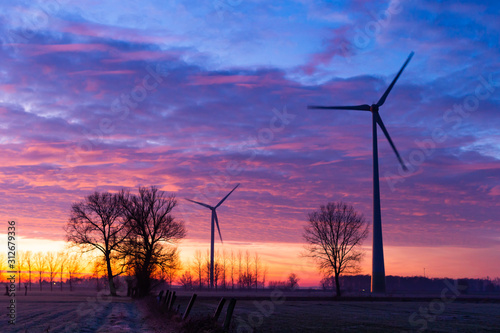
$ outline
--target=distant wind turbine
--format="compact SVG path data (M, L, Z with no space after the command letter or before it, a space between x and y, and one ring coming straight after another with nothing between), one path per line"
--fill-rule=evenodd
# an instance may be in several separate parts
M217 227L218 231L221 242L222 242L222 238L217 215L216 210L229 196L240 184L238 183L217 205L213 206L203 203L192 200L185 198L189 201L198 204L207 208L212 211L211 218L211 241L210 264L210 288L213 289L214 287L214 220Z
M379 125L388 140L400 163L404 170L408 170L407 169L390 136L379 114L379 109L384 103L387 97L405 68L415 53L411 52L407 59L391 83L378 102L370 106L366 104L353 106L308 106L309 109L324 109L347 110L368 111L372 113L373 151L373 234L372 257L372 272L371 291L377 293L384 293L386 289L385 282L385 273L383 249L382 229L380 197L378 159L377 136L377 124Z

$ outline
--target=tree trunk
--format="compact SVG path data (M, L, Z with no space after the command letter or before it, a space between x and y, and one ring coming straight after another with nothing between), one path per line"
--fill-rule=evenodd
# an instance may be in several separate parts
M116 289L114 283L113 277L110 260L109 255L107 255L105 256L107 269L108 283L110 290L111 297L112 296L117 296Z
M139 296L142 297L147 296L150 290L150 276L149 272L151 260L151 256L148 254L146 254L145 259L143 265L140 269L137 278L138 285L137 285L139 292Z
M336 297L340 297L341 296L340 283L339 278L339 274L337 273L335 273L335 277L336 291Z

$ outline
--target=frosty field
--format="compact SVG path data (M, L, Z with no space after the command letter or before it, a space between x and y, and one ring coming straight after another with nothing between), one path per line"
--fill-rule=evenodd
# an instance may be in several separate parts
M304 295L299 293L287 294L272 294L270 290L256 294L223 292L216 296L206 293L200 293L189 318L212 315L222 294L226 298L234 297L238 299L233 319L233 332L329 332L496 332L500 330L500 304L497 299L469 298L441 304L437 302L432 303L432 298L415 300L403 299L370 301L360 300L333 301L323 296ZM141 304L126 297L108 297L94 290L76 291L70 294L55 291L32 292L27 296L17 295L16 325L5 326L2 322L2 332L159 332L168 330L157 325L148 326L151 314L146 312ZM179 295L176 302L183 313L192 292L176 291ZM8 297L2 296L1 301L3 311L7 314ZM224 321L225 308L219 321Z

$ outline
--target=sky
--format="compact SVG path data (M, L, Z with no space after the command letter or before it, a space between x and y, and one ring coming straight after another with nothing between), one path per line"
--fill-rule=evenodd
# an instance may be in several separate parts
M210 212L183 199L189 198L214 205L238 183L242 184L217 211L224 242L215 244L219 250L260 252L273 279L283 279L294 270L305 285L316 285L320 278L313 263L300 255L304 250L302 236L308 213L331 201L345 201L372 222L372 138L370 114L356 111L308 110L307 105L351 105L376 103L412 50L415 54L379 112L409 171L403 171L381 130L378 135L383 233L387 275L423 275L434 277L500 277L500 125L499 4L494 1L319 1L291 0L284 1L236 0L196 1L22 0L0 4L0 221L4 221L3 243L9 220L16 220L20 250L48 249L63 245L71 204L96 191L112 191L155 185L179 198L173 215L185 222L189 235L178 245L186 263L195 249L209 249ZM371 236L362 244L366 255L361 265L365 275L371 272Z

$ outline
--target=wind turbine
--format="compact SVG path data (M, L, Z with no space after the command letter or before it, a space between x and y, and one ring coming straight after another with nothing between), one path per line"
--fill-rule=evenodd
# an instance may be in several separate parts
M352 106L308 106L309 109L324 109L347 110L368 111L372 113L373 153L373 234L372 257L372 272L371 291L375 293L384 293L386 289L385 282L385 273L383 249L382 228L380 198L379 177L378 158L377 135L377 124L379 125L390 144L404 170L408 170L407 169L391 138L379 114L379 108L383 105L396 82L415 53L411 52L407 59L389 86L380 99L376 104L368 105L367 104Z
M216 223L219 235L221 241L222 243L222 239L216 210L229 196L240 184L239 183L221 200L220 200L218 204L214 206L210 206L210 205L192 200L185 198L189 201L198 204L207 208L212 211L211 218L211 242L210 263L210 288L213 289L214 287L214 221Z

